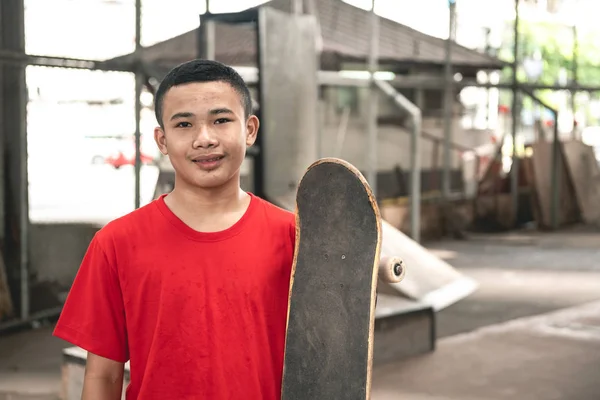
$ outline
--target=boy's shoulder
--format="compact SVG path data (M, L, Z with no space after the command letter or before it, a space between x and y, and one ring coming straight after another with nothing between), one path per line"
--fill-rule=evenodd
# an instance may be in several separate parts
M295 224L295 214L291 211L284 208L260 197L255 197L263 208L265 213L269 219L288 224Z
M296 236L296 217L295 213L291 211L262 198L257 197L258 201L257 208L262 209L263 219L262 223L257 224L256 229L265 228L274 235L283 238L289 239L289 243L291 243L290 251L293 252L293 246Z

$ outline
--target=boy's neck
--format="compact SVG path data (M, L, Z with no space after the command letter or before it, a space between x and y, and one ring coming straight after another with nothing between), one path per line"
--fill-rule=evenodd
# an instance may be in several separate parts
M222 187L207 189L196 188L182 183L176 184L174 189L164 200L167 206L175 215L194 230L204 232L212 232L221 231L234 225L245 213L250 203L249 195L241 189L238 180Z
M205 212L208 211L225 211L237 208L241 202L243 202L247 195L241 188L239 184L230 184L235 182L220 187L210 188L206 189L194 187L187 185L175 185L174 189L169 195L173 201L172 202L192 213L199 211Z

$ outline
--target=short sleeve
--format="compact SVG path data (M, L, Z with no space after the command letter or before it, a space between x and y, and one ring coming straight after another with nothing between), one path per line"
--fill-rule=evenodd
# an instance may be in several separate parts
M75 278L54 331L54 335L84 349L91 353L123 363L129 359L129 355L124 305L120 282L116 267L108 259L96 236L92 240L84 257Z

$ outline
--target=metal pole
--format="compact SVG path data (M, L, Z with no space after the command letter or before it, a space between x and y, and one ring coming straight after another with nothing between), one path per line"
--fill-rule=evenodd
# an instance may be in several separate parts
M20 123L20 148L21 150L19 158L20 164L20 177L21 181L20 186L20 234L20 263L21 295L21 318L24 319L28 318L30 311L29 262L29 231L30 225L29 212L28 167L28 143L26 122ZM22 101L21 105L22 109L21 114L24 121L26 121L26 113L27 94L22 92L21 97ZM25 81L25 66L19 73L20 77L19 81Z
M558 167L559 163L560 145L558 127L558 112L554 111L555 122L553 129L553 134L551 170L551 223L552 229L557 229L559 224L558 218L559 202L559 169Z
M215 21L209 20L205 22L206 46L206 54L205 58L209 60L215 60L216 56L215 41Z
M141 109L141 95L144 82L142 73L141 62L141 14L142 0L136 0L135 5L136 9L135 30L135 84L135 167L135 209L139 208L141 204L141 131L140 127Z
M486 110L485 115L486 125L486 129L489 129L490 123L490 108L491 92L491 88L486 88ZM491 28L485 28L485 54L490 55L491 49ZM488 82L490 81L491 73L487 72L486 75L486 81Z
M292 2L292 6L293 14L298 15L302 14L303 12L303 0L291 0Z
M518 213L518 202L519 198L518 187L518 160L516 143L517 139L518 101L518 83L517 79L519 34L519 0L515 0L515 11L514 34L514 58L512 68L512 106L511 110L512 120L512 157L511 180L512 209L513 223L516 224Z
M453 92L453 74L451 52L452 54L452 44L454 40L454 27L456 0L449 0L449 22L448 37L446 41L444 96L444 106L443 110L444 116L444 138L443 159L442 182L442 196L445 201L449 198L451 189L450 178L450 172L452 167L451 162L451 157L450 144L452 140Z
M421 121L421 112L417 109L413 115L413 126L411 138L411 182L410 205L411 236L416 242L420 242L420 207L421 185L421 144L420 138L422 122Z
M122 62L116 61L100 61L60 57L29 54L9 49L0 49L0 65L32 65L52 67L76 69L114 71L131 72L134 65L126 61Z
M411 174L410 179L410 216L411 238L417 242L420 242L420 234L421 230L420 225L421 185L421 163L422 151L421 153L422 119L421 110L423 110L425 102L424 95L424 90L417 90L415 98L416 108L412 110L413 125L411 134L410 143L411 152L410 161ZM437 164L439 157L436 153L434 164L432 170L437 168ZM439 180L436 184L439 185Z
M436 76L397 76L389 81L396 89L439 89L444 83L444 79ZM319 84L334 87L347 87L345 86L366 88L370 86L370 82L368 78L353 78L341 76L336 71L326 71L320 70L318 73ZM577 89L578 91L593 92L600 92L600 86L595 86L579 85L576 87L568 85L564 86L539 84L529 84L519 82L517 86L520 91L530 95L536 90L562 90ZM455 88L475 87L480 88L495 88L505 90L512 90L514 86L512 82L486 83L471 79L463 79L459 82L452 82ZM255 83L258 70L250 68L250 71L241 72L247 77ZM544 106L548 108L553 108L546 105Z
M384 93L394 100L397 106L411 115L413 124L412 128L411 143L411 175L410 208L411 234L412 239L419 243L420 239L420 214L421 192L421 137L422 117L421 110L414 104L401 94L396 91L388 82L375 80L375 85Z
M577 30L576 25L572 25L573 41L574 41L573 48L573 52L572 56L573 60L572 69L572 85L577 87L578 77L578 62L579 44ZM570 90L571 101L571 105L573 116L572 139L576 139L577 134L576 131L577 127L575 114L576 110L576 104L575 100L577 91L574 89Z
M372 0L371 17L371 31L369 61L370 78L368 116L368 145L367 174L367 179L376 198L377 198L377 171L378 145L377 130L378 108L378 93L375 87L375 74L378 67L377 63L379 38L379 18L375 12L375 0Z
M59 316L62 310L62 306L58 306L60 307L56 307L32 313L23 318L15 319L0 323L0 335L9 334L13 332L18 329L28 325L30 326L36 321L47 319L53 319Z
M30 247L29 234L30 224L29 213L27 112L27 94L25 64L8 65L0 71L0 121L1 127L0 140L4 141L0 148L3 153L0 158L4 188L0 192L3 197L0 202L4 209L2 213L2 226L5 230L0 236L5 241L0 257L5 257L5 266L10 290L19 293L19 298L10 298L19 302L20 317L23 321L30 316L30 285L29 252ZM0 47L4 51L17 53L23 55L25 50L25 24L23 0L14 0L0 2L0 25L2 29L0 36ZM18 292L16 288L17 280L19 285Z
M23 119L19 125L20 153L19 157L20 169L19 168L21 183L19 184L20 190L20 251L21 305L21 319L25 319L29 317L30 313L29 258L29 237L30 225L29 212L28 167L28 150L27 119L27 108L26 75L25 66L19 67L14 66L18 71L18 80L23 84L16 86L22 89L20 94L19 117ZM24 10L23 1L18 1L19 13L19 28L20 34L24 36Z
M334 157L342 158L342 154L343 146L345 142L347 131L349 118L350 118L351 109L348 105L343 109L340 123L338 127L336 144L334 152Z
M215 41L215 24L213 20L209 18L201 18L201 23L199 28L200 38L199 36L200 52L200 57L204 59L210 60L214 60L216 58ZM210 0L205 0L206 7L206 11L204 15L209 17L210 13Z
M425 89L438 89L445 84L445 78L433 76L414 76L409 75L405 76L396 76L391 82L396 88ZM528 90L550 90L561 91L575 89L579 91L596 92L600 92L600 86L576 85L578 86L568 85L549 85L541 83L526 83L518 82L518 88ZM492 88L512 90L513 86L512 79L509 81L496 83L486 82L480 82L475 79L462 79L460 82L454 81L452 85L456 88L474 87L481 88ZM329 79L328 74L323 74L323 77Z

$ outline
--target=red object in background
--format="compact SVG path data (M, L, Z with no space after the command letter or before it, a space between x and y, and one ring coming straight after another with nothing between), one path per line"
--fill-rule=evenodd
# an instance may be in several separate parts
M506 105L499 105L498 108L499 113L504 114L508 114L510 112L510 108Z
M135 165L135 151L126 153L125 155L123 151L118 151L114 154L112 154L105 158L105 163L110 165L117 169L123 166L128 165ZM143 153L141 153L141 164L151 164L155 161L153 157Z

